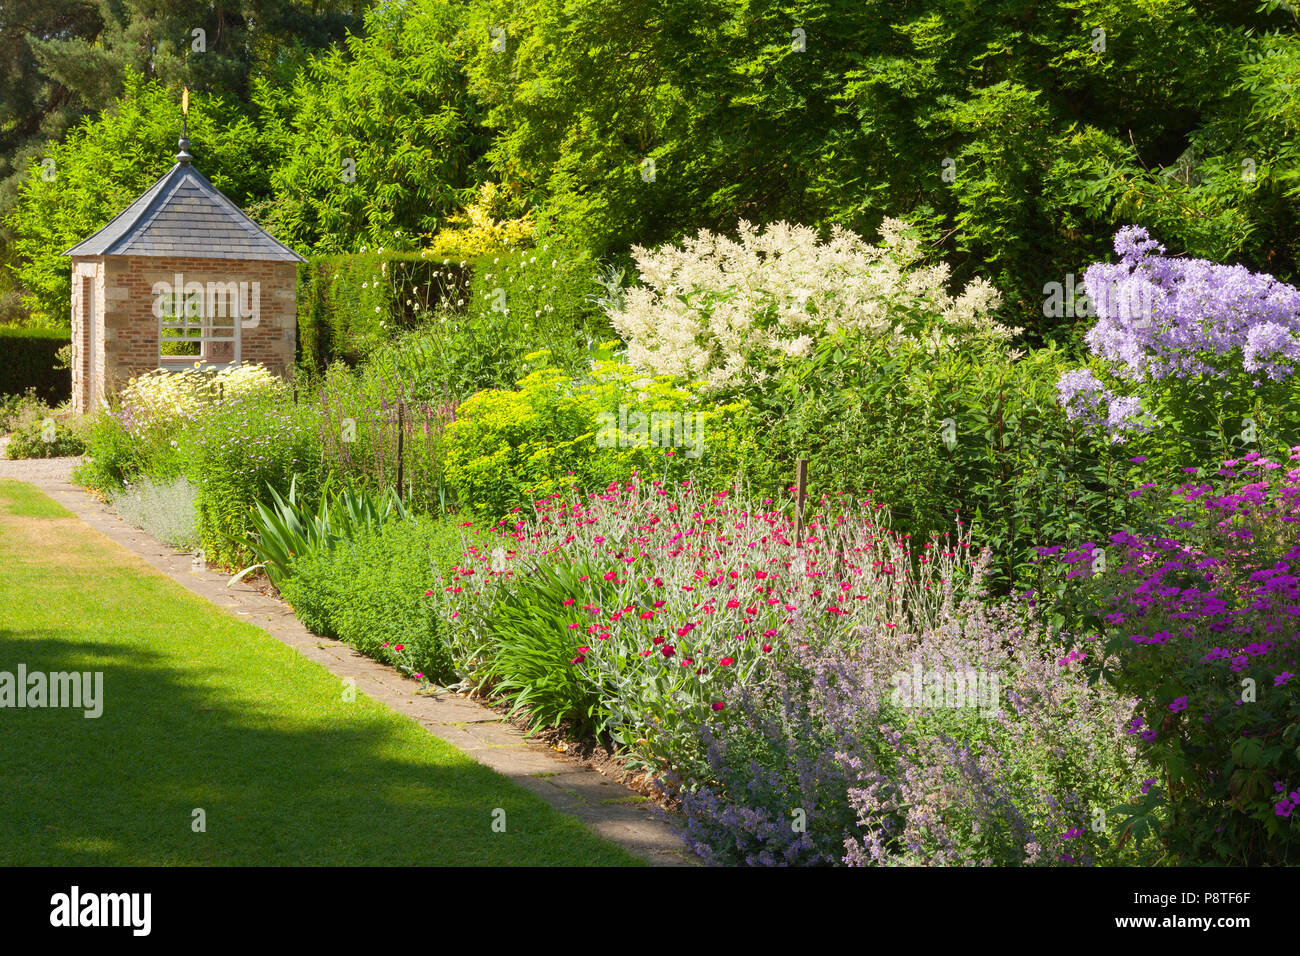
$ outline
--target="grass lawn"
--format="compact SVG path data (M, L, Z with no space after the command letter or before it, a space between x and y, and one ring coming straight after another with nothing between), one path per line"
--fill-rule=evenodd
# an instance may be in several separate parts
M554 865L634 863L631 855L362 694L346 703L341 680L259 630L187 591L92 530L28 484L0 480L0 672L103 671L103 716L88 720L81 710L0 708L0 865ZM505 810L506 832L493 832L495 809ZM206 813L206 832L193 831L195 808Z

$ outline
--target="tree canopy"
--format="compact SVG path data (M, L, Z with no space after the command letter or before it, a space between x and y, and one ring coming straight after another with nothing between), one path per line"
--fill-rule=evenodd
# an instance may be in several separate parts
M202 168L225 177L269 229L304 253L420 246L468 203L483 182L501 183L544 225L577 240L595 255L629 259L629 248L748 222L798 222L826 233L837 224L871 236L886 216L918 225L935 255L953 263L955 283L986 274L1003 294L1005 320L1038 339L1073 335L1072 321L1043 315L1043 286L1099 257L1118 223L1149 225L1175 250L1296 278L1300 163L1296 148L1300 20L1282 0L1243 6L1233 0L876 0L867 4L834 0L404 0L374 7L247 0L190 25L182 4L105 3L93 19L77 4L12 5L3 16L26 29L6 76L10 90L25 76L43 78L0 112L0 161L21 164L6 223L5 274L40 321L67 309L50 272L50 250L75 228L91 231L158 170L142 171L133 160L172 149L178 88L188 83L213 110L205 133L215 137ZM51 203L81 203L58 228L41 219ZM181 41L195 27L208 30L209 54L195 54ZM84 114L72 129L51 104L62 96ZM38 185L45 158L55 158L62 184Z

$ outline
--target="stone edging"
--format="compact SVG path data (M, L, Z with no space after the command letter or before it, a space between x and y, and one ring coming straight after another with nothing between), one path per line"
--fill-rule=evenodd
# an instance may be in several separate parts
M25 476L20 468L5 468L3 476L28 481L77 516L83 522L189 590L254 625L341 678L355 680L358 691L419 723L429 732L547 801L556 809L580 820L592 831L656 866L690 866L696 862L668 822L632 790L529 737L494 710L464 696L449 693L417 694L419 682L362 655L343 642L316 635L303 626L284 602L242 583L227 588L228 574L194 567L190 555L175 551L125 522L110 507L63 478L39 472Z

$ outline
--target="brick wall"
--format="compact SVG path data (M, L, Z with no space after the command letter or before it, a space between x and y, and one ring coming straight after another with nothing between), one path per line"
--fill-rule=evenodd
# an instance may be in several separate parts
M197 359L179 357L174 363L159 361L160 321L154 313L156 282L174 283L178 274L185 283L247 283L249 289L257 282L257 314L239 322L240 361L247 364L261 363L282 376L291 372L295 356L297 267L295 262L140 256L107 256L99 257L74 257L72 291L74 368L73 399L79 411L96 407L99 395L107 397L120 390L132 376L160 367L184 367ZM86 310L85 284L94 283L93 310ZM93 350L86 347L89 341L99 346Z

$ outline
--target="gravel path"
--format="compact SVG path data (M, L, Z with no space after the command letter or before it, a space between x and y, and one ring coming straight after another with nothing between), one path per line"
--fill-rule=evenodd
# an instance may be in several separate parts
M30 459L10 460L4 456L9 440L9 436L0 437L0 477L21 480L35 483L45 481L68 481L73 470L82 460L82 456L41 459Z

